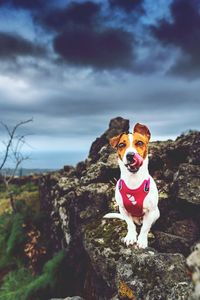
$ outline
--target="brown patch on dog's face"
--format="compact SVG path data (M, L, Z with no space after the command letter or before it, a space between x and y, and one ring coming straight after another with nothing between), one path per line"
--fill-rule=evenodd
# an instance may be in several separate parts
M151 135L151 134L147 126L143 125L139 123L137 123L134 128L133 139L133 146L137 151L142 158L145 159L148 153L148 145Z
M133 133L133 146L137 151L140 156L144 159L145 159L148 153L148 140L142 135L138 133Z
M117 152L120 159L122 160L125 152L128 147L130 146L130 142L128 136L128 134L124 133L123 133L119 135L110 139L110 144L112 147L117 149Z

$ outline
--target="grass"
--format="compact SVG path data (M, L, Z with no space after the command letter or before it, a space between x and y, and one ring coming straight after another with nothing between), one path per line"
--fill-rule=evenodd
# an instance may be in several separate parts
M9 185L9 189L11 192L12 190L15 195L18 195L25 191L30 192L34 192L38 191L38 186L30 182L20 186L18 185L11 184ZM1 198L5 198L7 197L7 193L4 185L2 184L0 184L0 200Z
M39 211L40 207L39 200L39 195L38 186L33 184L34 183L27 183L27 184L20 186L15 185L11 184L9 187L9 191L13 191L14 195L14 199L17 201L23 201L35 211ZM9 195L7 191L5 190L5 186L1 184L0 185L0 215L1 215L6 212L11 213L12 209L10 204Z
M20 248L20 247L25 241L25 234L23 226L25 222L24 217L22 214L18 213L14 215L12 226L7 242L7 246L6 251L8 254L9 255L15 255L19 252Z
M37 300L42 300L49 299L50 295L55 292L55 288L58 283L58 279L62 274L62 270L61 266L65 258L65 251L60 251L50 260L45 264L42 273L37 277L32 275L30 271L23 267L17 270L9 272L4 278L3 283L0 289L0 300L30 300L32 299Z
M2 213L8 213L6 212L10 213L11 212L11 208L9 199L7 198L0 198L0 215L4 214Z
M21 201L23 201L35 211L39 211L40 207L39 198L39 194L38 190L36 191L26 191L20 192L22 193L16 196L16 200Z
M46 214L40 212L38 187L31 183L21 186L13 186L9 187L13 190L17 213L12 212L10 205L9 197L2 185L0 187L0 300L47 300L54 297L62 297L66 296L66 280L68 271L65 266L66 254L63 250L53 255L51 248L51 241L48 240L44 231L44 225L46 222ZM42 255L40 249L45 249ZM32 263L36 257L36 264Z
M21 269L14 271L9 272L4 278L3 283L0 289L0 299L5 300L14 300L16 299L20 300L24 299L24 288L29 284L30 284L33 279L33 277L30 271L24 268L21 268Z

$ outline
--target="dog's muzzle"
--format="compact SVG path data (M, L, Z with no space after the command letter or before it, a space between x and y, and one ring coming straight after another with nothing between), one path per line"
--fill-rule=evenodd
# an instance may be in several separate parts
M132 152L128 152L126 155L126 157L127 163L125 165L130 172L132 173L136 173L142 165L143 163L143 158L137 153Z

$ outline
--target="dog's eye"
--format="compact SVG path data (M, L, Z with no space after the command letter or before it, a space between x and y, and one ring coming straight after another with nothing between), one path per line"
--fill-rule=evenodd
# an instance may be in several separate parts
M118 146L119 149L121 149L125 147L127 145L124 143L119 143Z
M136 146L140 146L140 147L144 145L144 142L140 141L137 141Z

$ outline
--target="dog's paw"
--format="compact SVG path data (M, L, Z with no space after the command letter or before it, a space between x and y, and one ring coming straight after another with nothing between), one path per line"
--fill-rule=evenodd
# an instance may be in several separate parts
M123 241L126 245L126 246L133 245L136 243L137 239L137 238L136 234L131 233L127 233L127 235L122 239Z
M145 235L141 236L139 235L137 242L137 247L141 249L144 249L148 247L148 240L146 235L144 236Z

